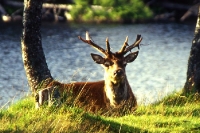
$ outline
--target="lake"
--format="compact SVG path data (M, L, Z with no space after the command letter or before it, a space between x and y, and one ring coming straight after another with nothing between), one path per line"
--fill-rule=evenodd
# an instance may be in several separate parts
M154 102L175 91L180 91L184 85L186 78L187 65L192 41L194 34L195 24L167 23L162 24L158 23L148 24L132 24L128 25L116 24L77 24L55 23L43 23L41 28L42 38L42 42L48 66L53 77L60 82L81 81L91 81L102 80L104 76L104 71L101 66L93 62L90 53L94 53L98 54L100 53L78 39L79 34L80 35L85 38L85 31L89 31L90 34L94 42L105 48L105 40L108 36L112 51L118 51L121 47L125 40L126 36L129 36L129 44L134 43L137 34L142 34L143 39L139 54L137 58L134 62L127 65L126 69L126 73L134 94L135 94L140 104L146 104ZM22 30L21 24L0 24L0 106L6 106L30 93L22 61L20 38Z

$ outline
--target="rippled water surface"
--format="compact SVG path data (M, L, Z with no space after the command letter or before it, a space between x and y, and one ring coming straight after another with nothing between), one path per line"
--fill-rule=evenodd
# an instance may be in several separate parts
M90 56L90 53L99 53L92 48L78 39L77 36L81 35L81 36L85 37L85 31L89 31L92 38L95 42L105 48L105 40L108 36L110 42L112 51L116 51L120 49L124 41L126 36L129 36L129 44L134 42L137 34L141 34L143 36L143 40L138 58L132 63L127 65L126 72L130 84L139 102L143 102L148 103L159 99L171 92L180 90L183 86L186 78L187 64L188 59L194 32L195 25L183 24L145 24L123 25L77 25L55 24L42 24L42 42L47 62L52 75L56 79L62 82L79 81L83 81L87 80L92 81L103 79L104 72L100 65L93 62ZM22 29L21 25L0 24L0 106L4 105L8 102L15 101L29 92L29 90L21 56L20 37Z

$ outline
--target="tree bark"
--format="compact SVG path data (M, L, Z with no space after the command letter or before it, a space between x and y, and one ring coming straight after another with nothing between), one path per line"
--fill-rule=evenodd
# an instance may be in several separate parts
M44 86L42 87L46 87L45 84L47 84L53 80L53 79L47 65L45 57L42 46L42 44L41 40L42 40L40 32L42 13L42 6L43 0L24 0L24 4L23 23L23 31L21 39L22 56L25 70L29 85L33 93L35 93L39 87Z
M194 39L193 38L191 49L189 58L188 62L188 66L186 82L184 87L184 91L187 92L200 92L200 8L199 6L199 11L197 21L195 30Z

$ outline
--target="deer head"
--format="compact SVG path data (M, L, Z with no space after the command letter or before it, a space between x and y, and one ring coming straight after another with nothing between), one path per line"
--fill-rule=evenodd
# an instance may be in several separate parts
M92 58L97 64L101 64L105 70L104 78L105 82L105 89L107 97L110 99L111 105L116 106L114 105L119 104L120 101L125 100L128 96L127 92L127 88L129 85L126 76L125 68L127 64L132 62L137 58L139 51L133 52L130 51L137 46L139 50L139 45L142 40L142 39L141 35L137 35L136 41L131 45L129 47L128 42L128 37L126 37L126 39L121 49L117 52L111 52L110 50L110 46L108 38L106 40L106 47L107 49L105 50L98 45L93 42L90 37L88 32L86 32L86 40L79 36L79 39L95 48L96 49L104 55L104 58L100 55L91 53ZM129 52L131 52L127 55L125 55Z

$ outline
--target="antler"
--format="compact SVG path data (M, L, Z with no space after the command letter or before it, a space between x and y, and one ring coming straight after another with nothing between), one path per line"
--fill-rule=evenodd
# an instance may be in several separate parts
M128 52L132 50L133 48L138 47L139 50L139 45L142 40L142 39L141 35L137 35L136 41L131 45L129 47L128 44L128 37L126 37L126 39L120 51L118 52L123 54L124 54L124 55ZM126 48L127 45L128 47Z
M93 42L90 37L89 33L86 31L86 39L81 38L83 37L78 36L79 39L86 43L87 43L96 49L103 54L107 56L111 54L109 41L107 37L106 40L106 46L107 50L105 50L98 45ZM122 47L118 53L125 55L125 54L133 49L133 48L138 47L139 50L139 45L142 40L142 39L141 35L137 35L136 41L131 45L129 47L128 42L128 36L127 36L125 41Z
M104 54L105 55L109 54L110 52L110 47L109 42L107 37L106 42L106 44L107 50L105 50L98 45L94 43L91 39L89 34L87 30L86 32L86 39L81 38L83 37L78 36L79 39L86 43L87 43L96 49L100 52Z
M126 48L127 45L128 47L128 36L127 36L125 41L122 47L119 52L119 53L123 53Z
M110 46L109 41L107 36L106 40L106 44L107 52L106 50L107 54L109 54L111 53L110 49Z

